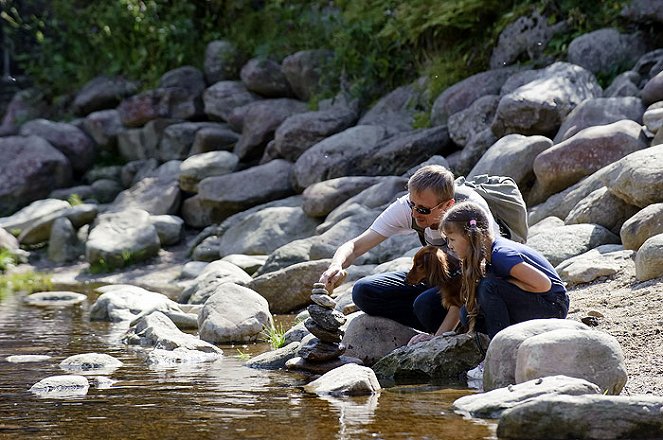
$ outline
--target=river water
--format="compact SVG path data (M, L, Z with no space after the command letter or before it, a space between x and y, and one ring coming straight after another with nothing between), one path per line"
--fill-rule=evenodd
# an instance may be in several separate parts
M245 367L239 352L255 355L270 349L265 343L242 346L219 346L225 351L222 360L193 366L163 367L148 366L144 360L145 349L128 347L120 341L127 325L89 321L87 312L94 296L76 306L52 308L30 306L24 303L22 293L11 293L0 298L0 439L289 439L495 439L495 424L465 419L450 410L454 399L472 392L467 389L447 389L430 386L404 386L385 389L372 397L334 398L309 395L300 388L312 378L288 371L266 371ZM35 383L49 376L67 374L58 364L68 356L91 352L106 353L119 359L125 364L101 380L89 376L92 386L85 397L49 398L34 396L28 389ZM51 355L45 362L11 363L5 359L11 355Z

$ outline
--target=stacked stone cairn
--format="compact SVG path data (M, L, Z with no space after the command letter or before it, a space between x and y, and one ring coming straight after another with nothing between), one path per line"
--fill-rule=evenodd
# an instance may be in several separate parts
M315 283L312 290L311 299L313 303L307 307L310 316L305 320L304 325L313 336L304 339L298 353L299 356L289 360L286 364L286 368L294 370L300 370L315 374L323 374L342 365L349 363L363 364L360 359L344 356L345 347L341 342L344 332L341 328L346 321L345 315L334 308L338 304L328 293L323 283Z

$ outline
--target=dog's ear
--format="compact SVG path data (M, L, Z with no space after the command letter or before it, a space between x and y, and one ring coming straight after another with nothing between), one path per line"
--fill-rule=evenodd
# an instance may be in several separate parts
M446 260L442 250L435 248L431 248L427 254L428 261L426 267L429 277L429 285L438 285L448 279L447 273Z

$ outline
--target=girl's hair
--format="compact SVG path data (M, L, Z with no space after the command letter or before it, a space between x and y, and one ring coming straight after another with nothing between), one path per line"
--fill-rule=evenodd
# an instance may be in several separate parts
M428 165L420 168L409 178L407 186L409 192L419 193L428 189L435 193L440 202L445 202L454 198L455 192L454 176L452 172L440 165Z
M478 311L478 306L476 300L476 290L478 282L485 276L485 267L487 251L486 244L492 242L493 236L487 214L480 206L472 202L462 202L451 207L445 214L442 220L442 228L445 233L456 232L464 235L469 244L468 253L462 261L462 283L461 294L467 309L469 321L469 331L473 331Z

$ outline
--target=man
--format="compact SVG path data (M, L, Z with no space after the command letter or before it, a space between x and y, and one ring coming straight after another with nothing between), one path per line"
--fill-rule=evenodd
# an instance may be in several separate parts
M438 229L442 216L457 201L470 200L482 206L489 215L491 223L499 235L499 230L484 199L468 186L456 186L452 172L439 165L428 165L417 170L408 181L408 194L401 197L387 207L366 231L343 244L336 251L329 267L321 276L319 281L332 288L346 276L345 269L359 257L391 236L415 232L414 226L423 231L423 236L426 243L446 248L446 239ZM366 277L356 282L353 288L353 301L361 310L370 315L381 316L425 332L414 337L412 343L419 342L454 329L459 320L460 310L452 306L448 311L443 308L438 288L425 285L409 285L405 283L406 272L390 272Z

